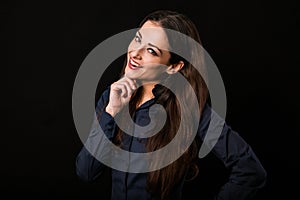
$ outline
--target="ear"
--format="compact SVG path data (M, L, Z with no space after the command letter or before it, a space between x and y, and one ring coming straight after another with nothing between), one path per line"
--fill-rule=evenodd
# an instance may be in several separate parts
M169 65L167 69L166 70L167 73L170 74L174 74L178 72L180 70L181 70L184 65L184 62L182 61L180 61L177 63Z

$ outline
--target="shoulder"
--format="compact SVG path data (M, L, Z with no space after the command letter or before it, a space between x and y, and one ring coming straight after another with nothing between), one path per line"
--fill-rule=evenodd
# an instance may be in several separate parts
M103 92L100 98L101 99L102 98L106 99L107 98L108 99L110 92L110 86L108 86Z
M108 86L102 93L100 97L97 102L97 108L102 107L106 104L107 104L109 100L110 90L110 86Z
M108 99L109 98L110 90L110 86L107 86L103 92L102 93L99 100L102 99Z

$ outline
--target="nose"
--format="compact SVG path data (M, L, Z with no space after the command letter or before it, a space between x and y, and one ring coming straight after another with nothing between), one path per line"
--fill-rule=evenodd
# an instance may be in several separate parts
M129 53L132 58L134 58L140 60L142 59L142 55L144 50L144 47L140 46L141 47L133 48Z

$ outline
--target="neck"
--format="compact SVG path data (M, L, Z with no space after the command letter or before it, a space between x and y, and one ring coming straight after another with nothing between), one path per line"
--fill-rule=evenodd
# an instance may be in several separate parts
M153 89L156 83L150 83L143 85L142 94L142 98L148 98L146 97L150 98L153 98L154 96L152 92Z
M137 105L137 107L138 107L147 101L153 98L154 98L154 93L153 95L152 90L156 84L157 83L148 83L142 86L143 87L142 90L142 94L140 100Z

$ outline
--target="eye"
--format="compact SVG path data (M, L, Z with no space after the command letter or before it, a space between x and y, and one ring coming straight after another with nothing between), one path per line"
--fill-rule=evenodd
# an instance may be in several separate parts
M158 55L152 48L148 48L147 51L153 55L157 56Z
M141 42L141 39L137 34L134 38L135 41L139 43Z

